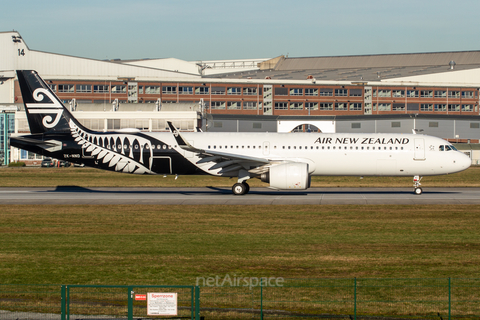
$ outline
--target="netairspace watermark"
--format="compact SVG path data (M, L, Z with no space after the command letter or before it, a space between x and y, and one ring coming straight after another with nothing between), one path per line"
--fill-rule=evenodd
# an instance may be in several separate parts
M211 277L196 277L196 286L218 287L229 286L238 286L249 287L250 291L254 287L283 287L284 281L285 281L283 277L237 277L235 274L232 278L228 273L223 277L219 276Z

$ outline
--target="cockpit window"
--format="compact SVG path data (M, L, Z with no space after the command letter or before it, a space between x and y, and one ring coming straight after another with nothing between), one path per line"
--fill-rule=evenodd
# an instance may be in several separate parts
M457 151L457 149L452 145L440 145L439 147L439 151L451 151L449 150Z

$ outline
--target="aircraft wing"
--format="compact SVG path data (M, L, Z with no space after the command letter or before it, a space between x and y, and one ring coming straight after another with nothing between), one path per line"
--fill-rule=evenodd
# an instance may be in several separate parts
M197 162L197 164L211 162L217 163L208 169L210 170L221 169L219 173L224 173L233 171L244 170L250 171L256 174L259 174L268 171L268 167L271 163L268 159L241 155L233 154L211 150L196 148L186 141L173 124L169 121L167 121L169 127L174 136L179 147L187 151L196 153L202 159Z

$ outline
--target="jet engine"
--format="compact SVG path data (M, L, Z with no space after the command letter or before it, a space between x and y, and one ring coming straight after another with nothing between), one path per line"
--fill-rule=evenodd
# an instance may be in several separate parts
M306 189L310 187L310 177L308 171L308 163L293 162L295 163L285 163L272 166L268 172L261 175L261 181L269 183L271 188L278 189L298 189L302 190Z

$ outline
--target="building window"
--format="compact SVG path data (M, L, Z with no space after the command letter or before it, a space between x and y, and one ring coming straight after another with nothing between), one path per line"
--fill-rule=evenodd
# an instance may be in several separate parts
M419 104L417 103L407 103L407 111L418 111L419 109Z
M434 111L438 111L443 112L441 111L446 111L446 104L435 104L434 107Z
M257 108L257 103L255 102L254 102L247 101L243 102L243 109L246 110L256 110Z
M320 103L320 110L333 110L333 103Z
M241 102L227 102L227 109L232 110L240 110L241 108Z
M57 85L55 84L48 84L49 88L54 92L58 91L57 90Z
M391 127L393 128L397 128L401 127L401 122L391 122Z
M79 93L91 93L92 89L92 86L90 85L76 85L76 92Z
M314 88L306 88L305 91L305 95L308 96L318 96L318 89Z
M362 109L362 103L351 103L350 106L350 110L353 111L361 111Z
M445 98L447 97L447 93L446 90L436 90L435 93L435 97L438 98Z
M275 88L275 95L281 96L285 96L288 95L288 89L284 87L278 87L280 88Z
M361 123L351 123L351 128L354 129L360 129L361 127Z
M462 98L465 98L470 99L474 98L474 92L472 91L462 91Z
M145 86L145 94L160 94L160 87L158 86Z
M347 111L348 109L348 104L346 103L339 102L335 103L335 110L340 111Z
M335 96L348 96L348 89L335 89Z
M162 89L162 93L165 94L176 94L177 92L177 87L175 86L163 86Z
M331 88L321 88L320 91L320 96L333 96L333 89Z
M261 129L262 127L262 123L254 122L252 125L253 129Z
M192 95L193 93L193 87L191 86L181 86L177 89L179 89L179 94L188 95Z
M469 104L465 104L461 106L462 110L462 111L467 112L473 112L473 105Z
M314 102L307 102L305 105L306 109L309 110L318 110L318 103Z
M293 96L302 96L303 94L303 89L301 88L291 88L290 91L290 95Z
M205 95L209 94L209 87L205 87L201 86L203 87L195 87L195 94L201 95Z
M212 101L211 104L211 109L213 109L220 110L225 109L225 102L221 101Z
M362 95L362 91L364 90L360 89L350 89L350 96L353 97L361 97Z
M418 90L407 90L407 97L410 98L417 98L419 97L419 93Z
M448 93L448 97L451 98L460 98L460 91L449 91Z
M230 95L241 95L242 93L242 88L238 87L231 87L227 88L227 94Z
M274 108L277 110L287 110L288 108L288 103L284 102L276 102Z
M456 104L449 104L448 107L448 111L460 111L460 105Z
M393 90L392 92L392 96L395 98L400 98L405 97L405 91L403 90Z
M94 85L93 90L94 88L94 93L108 93L109 91L109 86L107 85Z
M297 102L294 102L290 103L290 110L303 110L303 103Z
M391 97L391 90L387 90L383 89L382 90L378 90L378 97Z
M257 95L257 88L253 87L244 87L243 90L243 94L246 95Z
M439 127L439 123L437 122L429 122L429 127L436 127L434 128Z
M433 91L431 90L421 90L420 93L420 97L423 98L433 98Z
M225 87L212 87L211 92L212 95L224 95L225 93Z
M420 110L423 111L433 111L433 104L421 104L420 106Z
M378 104L378 111L391 111L391 104L385 103L380 103L382 104Z
M58 87L58 92L63 93L73 93L74 91L74 85L72 84L59 84Z
M123 94L121 93L125 94L126 92L126 86L124 85L115 85L111 87L111 93L114 94Z
M120 129L120 119L107 119L107 129L109 130L113 130Z
M392 111L405 111L405 104L403 103L394 103L393 106Z
M470 128L475 129L479 129L480 127L480 123L476 122L471 122L470 124Z
M223 123L219 121L214 121L213 124L214 127L217 128L221 128L223 127Z

